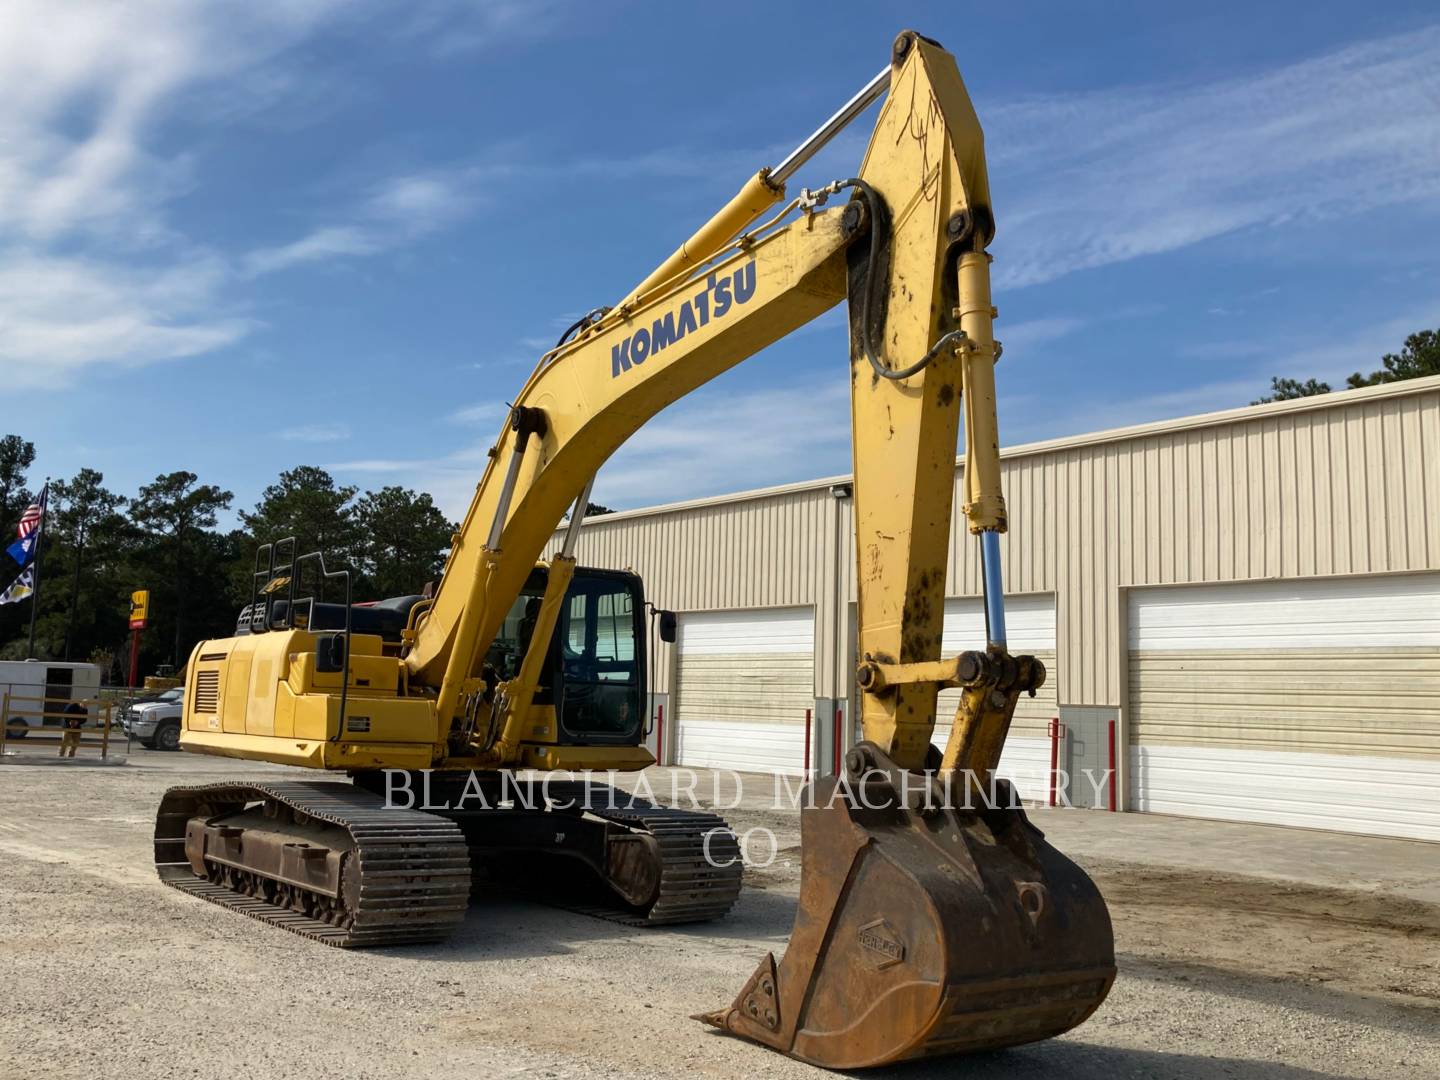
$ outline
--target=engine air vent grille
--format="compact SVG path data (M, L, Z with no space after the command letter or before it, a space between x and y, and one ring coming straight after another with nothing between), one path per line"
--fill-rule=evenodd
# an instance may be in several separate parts
M214 670L197 671L193 708L193 712L215 714L218 710L219 688L219 671Z

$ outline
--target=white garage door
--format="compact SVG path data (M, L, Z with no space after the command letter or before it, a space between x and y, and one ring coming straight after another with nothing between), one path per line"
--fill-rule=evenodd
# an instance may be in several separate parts
M1021 695L997 772L1012 783L1023 799L1040 801L1048 798L1050 749L1046 731L1049 721L1057 715L1057 696L1055 604L1053 595L1008 597L1006 601L1006 622L1009 650L1013 653L1034 655L1046 665L1047 680L1034 699ZM984 650L987 641L982 600L975 598L946 600L943 629L942 656L950 657L967 650ZM960 699L960 690L945 690L939 694L933 743L944 749Z
M804 764L804 711L814 708L814 612L812 607L680 614L679 618L674 712L677 728L677 760L680 765L802 775Z
M1141 590L1130 596L1130 658L1131 804L1134 809L1440 841L1440 575L1428 574Z

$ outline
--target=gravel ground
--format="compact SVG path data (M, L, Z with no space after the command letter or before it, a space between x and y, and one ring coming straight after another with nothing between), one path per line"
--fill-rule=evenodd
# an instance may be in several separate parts
M442 946L360 953L323 948L166 889L153 876L149 839L154 805L167 785L280 772L263 766L137 751L125 767L0 765L0 1075L16 1078L306 1076L391 1079L403 1077L819 1077L826 1073L702 1028L686 1016L728 1003L767 949L783 950L798 888L796 816L746 808L730 814L738 828L765 825L776 832L782 851L774 866L753 873L732 917L705 927L644 932L500 897L478 899L458 936ZM1116 929L1121 977L1098 1015L1064 1038L1001 1053L872 1071L868 1076L1006 1078L1250 1078L1304 1080L1440 1076L1440 906L1382 891L1346 889L1090 856L1072 848L1108 897ZM1416 859L1435 860L1440 851L1416 844Z

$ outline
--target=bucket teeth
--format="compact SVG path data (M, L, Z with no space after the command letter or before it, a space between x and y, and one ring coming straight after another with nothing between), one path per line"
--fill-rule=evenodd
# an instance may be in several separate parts
M833 779L820 781L802 816L802 881L794 931L782 961L766 956L729 1008L693 1018L808 1062L834 1069L864 1068L904 1059L999 1048L1056 1036L1084 1021L1104 1000L1114 976L1113 937L1105 904L1087 875L1047 843L1018 807L908 810L898 802L875 810L874 789L867 791L868 806L848 798Z
M780 1031L780 1009L779 974L775 965L775 953L767 953L734 1002L732 1007L711 1012L697 1012L691 1019L737 1035L749 1035L754 1028L774 1033Z
M732 1007L707 1013L694 1014L691 1018L720 1029L732 1031L736 1034L745 1035L747 1027L754 1025L771 1032L778 1032L781 1025L777 965L773 954L768 954L743 988Z

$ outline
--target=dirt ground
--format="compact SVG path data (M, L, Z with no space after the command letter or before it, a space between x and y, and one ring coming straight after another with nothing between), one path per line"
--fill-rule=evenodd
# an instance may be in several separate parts
M772 867L752 872L736 911L721 923L675 930L636 930L503 897L480 898L456 938L441 946L362 952L333 951L164 888L150 870L150 817L164 787L276 771L250 765L138 751L124 767L0 765L0 1075L17 1079L94 1077L554 1077L819 1077L823 1072L702 1028L686 1016L728 1003L766 950L783 951L798 889L798 819L791 813L746 809L729 814L737 828L765 825L776 832L782 852ZM1093 857L1071 848L1107 896L1115 925L1120 975L1108 1000L1090 1021L1064 1038L1000 1053L872 1071L868 1076L1004 1078L1264 1078L1440 1078L1440 907L1380 891L1331 888ZM1416 859L1440 858L1434 846L1415 845Z

